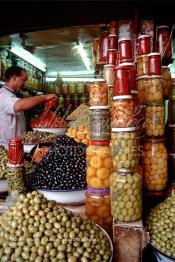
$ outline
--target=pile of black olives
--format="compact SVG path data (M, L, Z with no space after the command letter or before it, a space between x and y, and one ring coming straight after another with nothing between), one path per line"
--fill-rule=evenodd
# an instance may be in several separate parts
M86 189L86 171L85 173L86 165L86 144L76 142L73 138L69 138L68 136L64 135L57 140L51 147L49 151L36 168L32 178L31 184L34 189L53 190L59 190L82 189Z
M0 218L0 262L7 262L12 261L19 262L29 261L40 262L89 262L97 262L95 261L104 262L110 261L111 253L111 249L109 241L107 237L100 228L96 226L93 222L81 217L78 215L66 210L53 201L47 201L42 195L35 191L26 195L19 195L19 200L16 205L8 209Z
M154 208L151 211L147 219L147 222L148 230L150 234L150 240L152 245L154 246L163 253L172 258L175 258L175 193L174 193L163 202L158 205Z

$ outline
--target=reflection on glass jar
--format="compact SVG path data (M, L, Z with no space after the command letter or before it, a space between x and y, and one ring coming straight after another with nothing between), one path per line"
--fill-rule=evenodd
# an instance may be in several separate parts
M125 169L118 169L111 174L110 182L111 202L111 207L112 205L111 211L113 218L117 219L122 222L130 222L138 220L142 215L142 183L140 174L136 171L132 171Z
M152 191L159 191L163 190L166 186L168 178L167 169L168 169L167 162L167 151L163 141L166 139L146 139L144 145L143 167L144 168L143 185L145 189Z
M164 97L165 99L168 95L168 91L170 90L171 86L171 75L169 69L169 67L167 66L162 66L161 69L162 75L163 91Z
M163 92L162 77L158 75L156 76L154 76L148 77L147 82L146 99L147 102L162 102L163 100Z

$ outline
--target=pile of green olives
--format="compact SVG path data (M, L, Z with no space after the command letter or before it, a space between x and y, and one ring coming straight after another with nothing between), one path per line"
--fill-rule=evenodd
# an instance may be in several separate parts
M54 201L49 201L36 191L34 191L25 195L23 194L19 195L19 201L14 206L9 208L0 218L0 254L1 262L10 261L22 262L26 261L45 262L79 262L77 261L86 262L97 262L95 261L103 262L110 261L112 251L109 240L106 235L95 223L69 211L60 206Z
M163 202L159 204L154 208L150 211L150 213L147 218L147 225L150 236L150 240L152 245L154 246L163 253L172 258L175 258L175 193L170 196Z

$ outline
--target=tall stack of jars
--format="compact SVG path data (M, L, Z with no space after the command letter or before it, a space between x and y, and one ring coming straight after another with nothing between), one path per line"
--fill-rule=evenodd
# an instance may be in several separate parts
M163 98L163 88L161 70L161 54L157 52L150 53L150 37L147 35L143 35L138 38L138 46L137 69L137 79L138 89L139 103L146 105L145 110L145 133L143 159L143 172L144 170L143 183L144 189L150 191L159 191L163 190L166 186L167 182L167 153L166 148L164 143L165 141L164 135L165 133L165 114Z
M97 223L103 227L110 233L112 229L111 205L110 196L110 189L109 191L110 183L109 178L112 171L112 156L110 144L111 133L110 120L110 108L108 104L108 86L103 79L98 79L90 84L90 121L91 119L90 137L91 139L90 144L87 148L86 153L86 159L87 163L86 174L87 184L88 186L86 196L86 214L88 218L93 220Z
M7 173L8 191L10 195L13 191L17 191L19 194L24 192L25 190L24 179L23 181L24 168L23 164L24 160L23 155L24 157L24 152L23 148L22 139L20 138L13 138L9 140L8 153Z
M142 215L142 188L141 177L137 170L138 164L138 146L139 148L138 130L136 126L137 118L135 114L136 106L135 100L131 94L131 85L135 90L135 86L132 81L135 77L134 64L133 66L132 50L131 39L121 39L118 41L119 59L120 65L115 68L114 86L113 93L114 93L112 111L112 120L111 124L112 128L112 148L113 164L114 170L111 176L110 188L112 201L111 202L111 210L113 218L123 222L131 222L140 219Z

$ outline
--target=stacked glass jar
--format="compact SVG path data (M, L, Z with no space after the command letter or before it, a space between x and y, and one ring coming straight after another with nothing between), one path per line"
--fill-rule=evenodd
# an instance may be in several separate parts
M93 220L101 226L105 228L110 234L112 227L112 222L110 196L110 191L109 193L110 183L109 178L111 173L113 169L112 162L112 154L110 144L111 133L110 116L110 107L108 104L108 86L104 80L98 79L90 84L90 118L91 122L90 133L90 144L87 148L86 153L86 160L87 164L86 169L86 178L88 186L86 196L86 214L88 218Z
M136 126L137 122L137 118L135 114L136 105L132 96L131 95L131 86L129 66L125 64L115 67L114 93L112 109L112 117L111 121L112 131L112 146L113 166L114 170L111 175L110 180L111 202L111 210L113 218L118 220L122 222L130 222L138 220L142 215L142 192L141 177L137 170L138 164L138 150L139 144L137 128Z
M13 191L17 191L19 194L24 192L25 190L25 186L23 177L24 173L24 168L23 164L24 160L24 152L23 148L22 139L20 138L13 138L9 140L8 153L7 173L8 191L10 195Z

